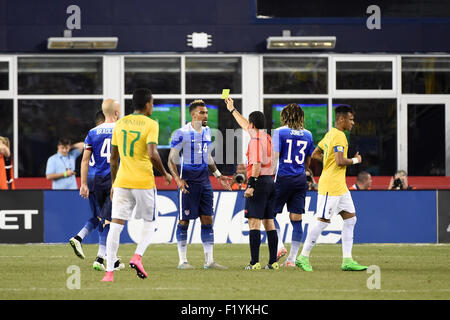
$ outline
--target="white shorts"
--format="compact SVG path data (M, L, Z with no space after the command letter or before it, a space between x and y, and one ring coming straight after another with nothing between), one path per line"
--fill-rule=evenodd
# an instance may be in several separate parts
M112 204L112 218L124 220L128 220L132 218L133 208L135 212L135 219L143 219L147 221L154 221L156 217L156 201L157 193L156 188L150 189L137 189L119 188L115 187L114 190Z
M329 220L334 214L338 214L342 211L345 211L349 213L355 213L355 209L351 195L349 191L342 195L338 196L334 196L324 195L318 194L317 203L316 217L325 219Z

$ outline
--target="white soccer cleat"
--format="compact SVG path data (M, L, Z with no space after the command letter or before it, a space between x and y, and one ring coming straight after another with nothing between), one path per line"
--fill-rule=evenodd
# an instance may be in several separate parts
M70 238L69 242L73 249L75 253L79 258L84 259L85 259L85 256L82 247L81 242L76 239L73 237L71 238Z
M194 267L187 262L183 262L185 263L179 264L177 268L180 269L194 269Z

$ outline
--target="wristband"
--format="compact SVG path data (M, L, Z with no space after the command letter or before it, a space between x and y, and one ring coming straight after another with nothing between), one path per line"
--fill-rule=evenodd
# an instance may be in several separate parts
M230 111L231 115L236 109L234 108Z
M247 184L248 188L255 188L256 186L256 185L258 178L256 178L252 176L252 178L251 176L248 180L248 183Z
M65 171L63 175L65 176L63 177L67 177L67 171Z
M352 158L353 164L358 164L359 163L359 159L355 157L356 158Z
M215 172L213 172L213 175L217 178L221 176L221 174L219 170L217 168Z

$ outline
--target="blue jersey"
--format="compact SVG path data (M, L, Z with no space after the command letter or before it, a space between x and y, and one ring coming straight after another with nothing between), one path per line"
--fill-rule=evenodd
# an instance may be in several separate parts
M202 131L200 132L195 131L190 122L172 134L171 147L179 151L182 155L180 170L180 177L184 180L196 183L210 183L209 177L208 160L211 143L211 131L209 127L202 127Z
M106 177L110 172L110 161L111 143L112 135L115 123L104 123L90 130L85 140L84 145L85 150L91 150L92 154L91 160L89 165L94 167L95 172L95 176Z
M273 145L274 151L279 152L277 176L290 176L305 175L305 162L308 156L309 158L314 150L313 138L311 132L305 129L299 130L290 129L286 126L275 129L273 136Z

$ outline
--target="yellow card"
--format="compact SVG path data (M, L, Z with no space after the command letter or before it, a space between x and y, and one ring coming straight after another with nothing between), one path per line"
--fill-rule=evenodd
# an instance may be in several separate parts
M223 89L222 94L222 99L224 99L228 98L230 91L230 89Z

